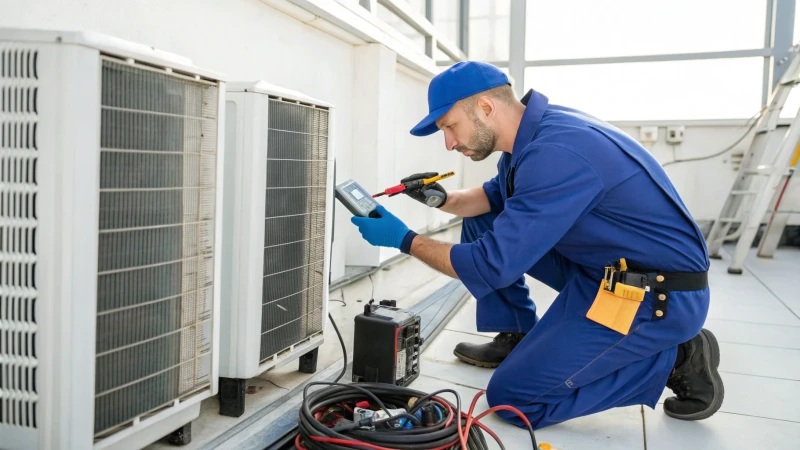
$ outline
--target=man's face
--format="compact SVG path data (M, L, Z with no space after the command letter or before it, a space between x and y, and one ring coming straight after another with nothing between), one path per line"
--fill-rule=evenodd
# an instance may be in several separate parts
M451 150L456 150L475 161L485 160L495 149L497 138L496 133L483 120L483 111L476 105L463 106L459 104L451 108L449 112L440 118L435 124L444 132L446 149ZM465 107L474 109L467 111Z

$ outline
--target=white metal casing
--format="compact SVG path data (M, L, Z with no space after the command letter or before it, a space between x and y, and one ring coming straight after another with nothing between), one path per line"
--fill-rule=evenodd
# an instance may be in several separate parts
M223 266L220 377L246 379L283 365L320 346L324 340L327 320L331 243L332 239L334 158L333 133L335 115L333 106L300 93L260 82L228 82L226 98L226 157ZM291 103L298 103L314 108L322 108L328 111L328 133L325 212L325 230L322 292L322 331L312 336L303 338L265 360L261 359L262 292L264 288L264 264L265 214L267 171L269 107L270 99L281 99Z
M0 317L0 369L6 376L19 366L34 368L35 388L19 390L26 380L10 379L12 387L0 391L0 448L62 450L78 450L94 448L135 449L144 447L198 417L202 400L216 394L218 387L219 343L219 282L214 282L211 309L211 362L209 385L134 418L96 439L94 429L96 340L100 190L101 95L103 58L152 71L215 84L218 93L215 186L222 186L223 161L224 83L218 75L193 67L189 60L142 45L91 32L82 32L0 28L0 77L0 87L7 96L16 89L37 88L22 114L18 108L9 108L11 97L2 97L4 109L0 110L0 126L6 126L0 148L4 168L19 160L35 160L35 164L24 169L35 181L22 188L4 180L0 189L2 198L21 190L37 193L32 207L36 217L25 222L15 217L7 202L0 213L2 227L29 226L34 229L35 255L19 255L4 248L0 258L3 265L18 261L33 260L35 288L25 290L3 283L0 309L13 312L18 298L31 298L35 304L27 323L19 322L19 317ZM29 149L21 149L22 137L6 134L19 123L36 123ZM28 421L25 427L10 409L13 401L27 400L35 422ZM216 187L214 213L218 221L221 217L222 190ZM221 226L214 227L214 254L220 255ZM221 257L213 257L213 279L219 280ZM35 358L14 356L22 349L34 352ZM24 63L25 67L9 66Z

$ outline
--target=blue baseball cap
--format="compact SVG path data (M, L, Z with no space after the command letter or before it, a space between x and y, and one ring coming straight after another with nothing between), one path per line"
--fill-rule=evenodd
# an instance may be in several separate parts
M460 100L490 89L503 85L510 84L506 74L493 65L485 63L472 61L464 61L456 64L434 77L429 86L428 93L429 114L411 130L411 134L417 136L426 136L434 133L439 130L435 122L449 111L452 106Z

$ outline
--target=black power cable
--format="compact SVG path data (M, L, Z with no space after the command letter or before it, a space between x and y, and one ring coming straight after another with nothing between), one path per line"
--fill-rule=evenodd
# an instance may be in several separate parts
M461 416L461 399L454 390L448 389L431 394L427 394L408 388L385 384L360 383L348 385L335 383L311 383L304 388L304 397L299 418L300 442L303 448L310 450L335 450L359 448L426 449L446 448L456 450L461 448L456 417L461 417L461 427L465 427L467 420ZM372 403L389 414L387 403L399 407L407 405L412 398L417 399L414 407L408 409L408 413L367 423L361 422L330 428L316 420L314 412L345 402L356 402L368 399ZM442 418L437 424L427 427L417 427L409 429L382 426L412 415L414 411L430 402L435 404L442 410L446 410ZM482 431L477 427L470 427L466 446L470 450L488 450L488 446ZM457 401L455 405L433 396L446 392L451 393L456 396ZM314 386L329 386L311 393L307 392ZM364 426L372 426L374 430L361 429ZM498 442L503 449L502 443Z
M329 318L334 329L338 337L341 347L343 355L343 365L342 370L338 376L335 381L336 382L340 381L346 373L347 365L347 353L344 341L340 332L332 316L329 311Z

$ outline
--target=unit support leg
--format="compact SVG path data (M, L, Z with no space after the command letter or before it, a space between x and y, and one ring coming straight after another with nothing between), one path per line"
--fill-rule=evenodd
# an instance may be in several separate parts
M313 350L303 355L299 359L299 372L304 373L315 373L317 369L318 353L319 349L318 347Z
M219 390L220 414L225 416L234 417L239 417L244 414L245 408L245 397L246 379L225 378L221 377L219 380Z
M167 438L168 443L175 446L181 446L186 445L191 443L192 437L192 424L190 421L189 423L171 433Z

